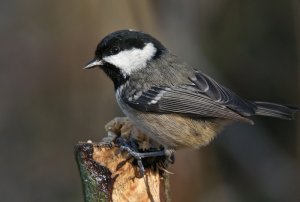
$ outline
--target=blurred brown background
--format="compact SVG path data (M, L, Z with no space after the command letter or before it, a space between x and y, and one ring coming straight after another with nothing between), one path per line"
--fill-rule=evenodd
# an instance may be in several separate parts
M296 0L254 0L244 1L236 0L144 1L138 0L108 1L93 0L51 1L27 0L3 0L0 7L0 63L0 195L1 201L83 201L79 176L73 155L73 146L79 141L91 140L99 141L104 133L103 125L116 116L122 115L115 102L112 82L99 70L84 71L81 67L93 57L94 50L100 39L110 32L125 28L134 28L154 35L183 60L193 66L201 69L246 98L279 102L299 106L300 70L300 3ZM300 154L300 115L295 121L286 121L268 118L257 118L255 126L236 124L228 128L209 146L197 151L178 151L176 162L172 167L172 193L173 201L229 202L276 201L300 201L300 174L299 170Z

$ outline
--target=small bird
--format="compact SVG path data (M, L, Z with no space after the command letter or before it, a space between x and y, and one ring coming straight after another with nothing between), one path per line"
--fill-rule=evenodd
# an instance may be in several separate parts
M239 121L253 124L253 122L249 117L256 115L267 116L290 120L293 119L298 108L269 102L253 101L246 100L200 71L189 66L183 63L156 39L148 34L139 31L131 30L120 30L107 35L97 46L94 59L83 68L87 69L100 67L114 83L115 92L117 101L121 109L128 118L142 131L164 147L164 152L153 152L153 154L147 154L131 152L139 159L151 156L156 156L165 155L167 150L174 151L183 148L198 148L207 144L227 125L235 121Z

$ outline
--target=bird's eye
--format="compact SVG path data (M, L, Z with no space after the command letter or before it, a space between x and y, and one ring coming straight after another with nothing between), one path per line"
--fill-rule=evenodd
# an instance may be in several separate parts
M116 54L120 52L120 47L118 46L113 46L111 49L111 54Z

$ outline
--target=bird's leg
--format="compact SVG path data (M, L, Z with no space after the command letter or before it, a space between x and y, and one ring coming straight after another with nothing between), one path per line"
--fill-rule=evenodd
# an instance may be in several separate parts
M124 139L120 137L121 138L117 138L116 142L119 146L120 144L120 149L121 151L125 151L136 160L139 168L140 173L140 177L143 177L145 172L145 169L142 160L143 158L158 157L166 157L166 158L170 163L174 163L174 151L165 149L159 151L155 151L139 152L138 149L137 145L132 141L124 140Z
M163 147L156 142L152 140L135 126L132 123L127 117L116 117L106 125L105 128L108 133L108 137L104 138L103 141L109 143L113 142L119 146L121 151L125 151L129 154L130 158L133 158L136 162L139 168L141 176L144 176L145 169L144 167L156 165L160 168L166 168L167 164L174 163L174 150L166 149L162 149Z

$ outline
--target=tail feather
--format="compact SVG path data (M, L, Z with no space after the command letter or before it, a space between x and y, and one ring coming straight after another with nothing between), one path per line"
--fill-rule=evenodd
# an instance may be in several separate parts
M257 105L257 110L255 111L255 115L259 115L266 116L274 117L278 118L285 119L289 120L294 119L294 116L297 111L299 111L299 108L296 107L283 105L274 103L267 102L263 102L255 101L257 102L253 102Z

